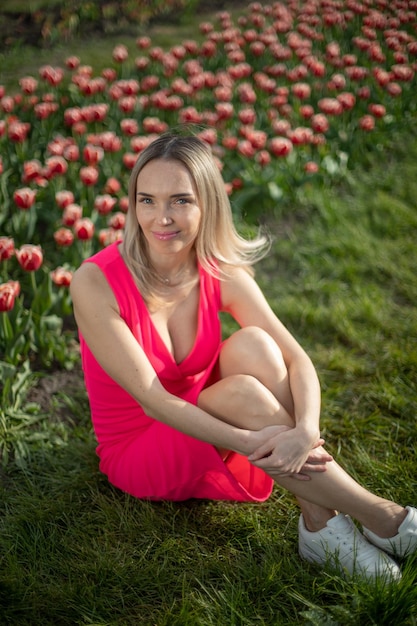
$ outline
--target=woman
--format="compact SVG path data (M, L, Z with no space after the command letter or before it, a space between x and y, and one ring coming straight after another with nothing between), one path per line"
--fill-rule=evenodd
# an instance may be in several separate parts
M82 360L102 470L114 485L138 498L179 500L198 498L261 502L269 497L274 482L294 493L300 505L299 554L311 562L328 563L350 573L399 579L399 566L387 553L401 557L417 548L417 511L373 495L350 478L323 448L319 430L320 390L316 372L308 356L276 317L253 278L251 265L267 251L267 241L261 236L250 242L239 236L234 227L224 183L208 145L195 137L166 134L156 139L140 154L129 182L129 204L124 242L111 245L83 263L72 278L71 291L80 336ZM221 341L220 311L229 313L241 327L225 341ZM363 525L367 541L350 519L350 515Z

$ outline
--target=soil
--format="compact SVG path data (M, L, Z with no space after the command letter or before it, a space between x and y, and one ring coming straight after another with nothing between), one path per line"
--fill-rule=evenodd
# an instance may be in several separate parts
M72 370L56 370L42 376L34 387L30 389L27 395L27 402L38 404L42 413L51 413L57 418L63 418L68 412L68 408L64 406L60 407L60 403L57 400L59 396L65 395L72 398L83 395L85 391L83 375L81 366L78 362Z

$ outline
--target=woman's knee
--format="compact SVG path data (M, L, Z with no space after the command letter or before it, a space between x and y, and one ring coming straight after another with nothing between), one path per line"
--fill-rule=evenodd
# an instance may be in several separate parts
M273 339L267 332L260 328L255 326L250 326L238 330L226 340L223 346L220 358L220 364L226 374L230 374L235 372L235 368L243 373L257 375L259 368L267 367L269 369L280 370L286 373L286 367L282 353L279 347Z

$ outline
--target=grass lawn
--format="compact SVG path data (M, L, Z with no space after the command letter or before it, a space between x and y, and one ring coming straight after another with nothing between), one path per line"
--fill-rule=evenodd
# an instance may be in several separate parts
M402 582L391 585L350 580L301 562L297 553L298 508L292 496L277 488L268 502L257 505L212 502L154 503L139 501L114 489L98 471L98 461L79 369L71 375L53 382L58 373L50 374L32 393L32 400L41 403L45 417L31 433L34 439L45 438L44 446L33 453L25 465L10 462L0 475L0 624L15 626L276 626L415 626L417 622L417 556L404 561ZM337 188L305 188L302 203L268 226L276 238L271 254L258 266L257 277L276 312L307 350L317 366L323 389L323 433L329 449L346 469L372 491L405 504L416 504L417 382L417 120L413 120L406 135L393 136L390 151L364 169L352 172L351 181ZM84 63L98 64L120 40L111 38L38 53L34 60L32 50L3 52L0 82L33 72L44 61L59 63L59 55L78 54Z

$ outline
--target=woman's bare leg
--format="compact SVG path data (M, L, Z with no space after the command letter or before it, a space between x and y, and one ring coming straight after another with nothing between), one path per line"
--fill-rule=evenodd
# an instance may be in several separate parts
M293 405L286 367L277 345L252 329L246 334L245 329L235 334L232 341L228 342L220 360L221 380L201 393L198 406L233 425L260 431L265 426L278 424L294 427L294 421L291 415ZM375 495L361 486L335 462L327 463L325 472L311 473L309 481L299 481L290 477L283 477L267 471L275 481L297 496L307 528L312 531L320 530L337 511L347 513L381 537L393 537L407 512L400 505Z

